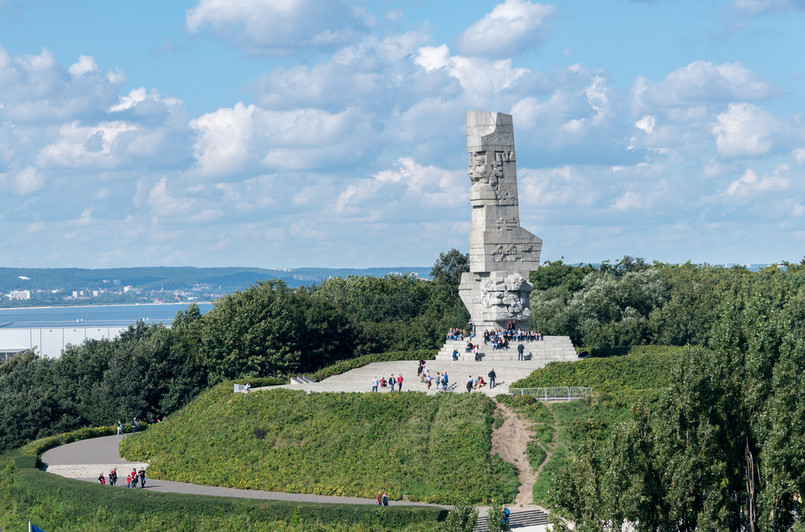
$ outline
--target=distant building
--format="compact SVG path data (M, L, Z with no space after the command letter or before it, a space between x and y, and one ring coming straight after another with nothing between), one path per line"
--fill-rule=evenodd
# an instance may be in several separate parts
M11 300L30 300L31 296L30 290L15 290L6 295Z

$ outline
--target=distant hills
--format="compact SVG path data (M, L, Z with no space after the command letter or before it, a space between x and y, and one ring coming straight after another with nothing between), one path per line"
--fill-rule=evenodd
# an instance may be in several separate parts
M430 273L430 267L344 268L323 268L271 269L236 267L214 268L176 267L137 267L131 268L89 269L73 268L0 268L0 293L16 290L72 292L78 290L109 290L129 286L142 290L185 290L203 286L217 292L231 293L267 279L281 279L290 287L310 286L332 277L345 277L351 275L383 276L395 273L404 274L413 273L426 279Z

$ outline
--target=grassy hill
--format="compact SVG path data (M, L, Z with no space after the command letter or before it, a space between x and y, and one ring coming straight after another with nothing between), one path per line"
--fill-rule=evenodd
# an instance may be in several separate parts
M401 499L450 504L462 498L474 503L512 500L518 483L513 467L490 455L493 402L481 394L441 394L434 396L411 392L392 394L313 394L283 389L233 395L230 382L209 390L166 421L124 441L120 451L127 460L151 460L150 473L156 478L213 485L290 492L372 497L380 490L387 491L392 501Z
M506 402L535 423L534 445L552 453L534 487L534 502L551 508L549 493L554 475L566 465L569 453L586 440L606 441L618 424L629 418L629 407L640 402L653 403L668 384L672 368L679 360L686 348L663 346L636 346L624 350L622 355L568 362L553 362L537 370L527 377L513 383L511 387L589 386L593 388L594 396L586 400L545 404L536 403L530 398L509 398Z

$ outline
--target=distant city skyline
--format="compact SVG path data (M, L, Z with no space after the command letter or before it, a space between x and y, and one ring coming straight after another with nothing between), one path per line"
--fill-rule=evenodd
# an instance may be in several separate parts
M0 0L0 192L5 201L0 220L0 266L101 268L147 266L296 268L308 266L361 268L405 264L432 265L441 251L468 249L469 209L464 114L470 110L501 111L514 116L521 225L544 240L542 261L599 262L629 255L670 263L757 264L802 260L805 255L805 64L805 3L792 0L545 2L306 0L233 2L221 0L121 3Z

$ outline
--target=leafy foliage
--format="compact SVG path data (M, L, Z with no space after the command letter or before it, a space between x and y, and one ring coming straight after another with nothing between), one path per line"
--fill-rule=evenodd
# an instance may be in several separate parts
M478 511L464 500L456 503L449 511L447 517L444 522L440 523L437 528L437 532L472 532L477 522Z
M577 435L573 453L555 477L550 496L553 504L573 519L579 529L592 529L601 522L620 523L627 520L646 530L741 530L785 530L803 528L801 513L796 511L795 494L805 490L805 393L803 389L805 370L805 283L799 269L789 273L771 267L752 276L739 272L731 291L722 295L718 319L713 323L708 341L712 349L688 349L670 371L668 384L654 404L633 407L630 417L619 424L608 439Z

